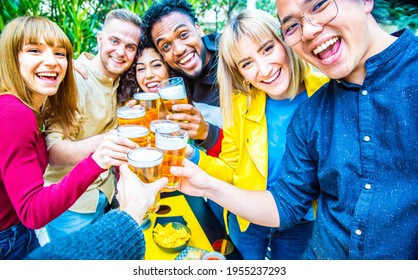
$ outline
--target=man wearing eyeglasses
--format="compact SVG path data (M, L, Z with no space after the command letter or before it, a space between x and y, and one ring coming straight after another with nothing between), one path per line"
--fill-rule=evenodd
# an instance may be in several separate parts
M283 158L283 175L273 195L278 207L281 229L293 226L304 212L296 209L295 205L305 210L311 200L318 198L318 212L312 240L305 257L321 259L418 259L418 74L418 38L408 30L401 30L391 35L382 30L371 14L374 0L276 0L277 10L282 26L283 38L301 58L312 64L332 79L300 108L289 127L286 152Z

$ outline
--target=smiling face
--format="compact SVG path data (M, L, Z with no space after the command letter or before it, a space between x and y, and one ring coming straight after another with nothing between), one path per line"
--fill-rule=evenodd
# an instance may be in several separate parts
M144 92L158 92L157 86L160 82L169 78L169 69L166 63L164 63L163 59L159 53L153 48L145 48L142 52L142 54L138 57L136 65L136 79L140 88Z
M163 57L164 59L172 69L181 73L191 78L197 77L201 75L204 66L209 62L210 56L207 52L202 40L204 34L198 25L193 23L187 15L177 12L173 12L161 18L161 20L155 23L152 28L151 33L152 40Z
M338 13L334 19L322 26L318 26L308 23L303 17L301 21L303 33L301 40L291 47L301 58L314 65L332 79L339 79L344 78L349 81L358 81L358 77L363 75L365 61L370 55L370 43L371 33L368 29L369 25L370 13L373 7L373 1L360 0L342 1L335 0L338 9ZM303 3L312 3L315 1L297 0L276 0L278 15L282 22L288 18L300 18L306 8ZM334 5L334 1L330 4Z
M140 28L133 23L117 19L113 19L110 23L106 24L102 32L98 33L99 56L100 60L96 64L105 75L115 79L127 70L132 64L136 53L140 35Z
M44 38L40 38L39 44L24 44L18 55L19 66L20 72L27 86L31 91L33 95L32 96L36 106L40 107L47 96L53 95L57 93L60 84L63 80L66 74L68 62L66 49L61 46L50 46L46 44Z
M288 98L288 90L291 78L290 63L284 48L277 39L266 37L259 43L247 37L245 37L240 40L239 45L245 46L237 57L237 67L240 73L255 87L263 91L273 99L284 99Z

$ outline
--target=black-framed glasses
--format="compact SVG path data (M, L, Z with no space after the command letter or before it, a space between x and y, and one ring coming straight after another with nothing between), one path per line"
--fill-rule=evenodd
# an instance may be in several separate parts
M282 34L286 43L289 45L293 45L297 44L301 40L303 33L303 25L301 21L303 17L306 22L312 25L317 26L322 26L330 22L337 16L338 12L338 8L337 3L333 0L316 0L308 4L303 10L302 15L298 18L284 18L281 28L282 30Z

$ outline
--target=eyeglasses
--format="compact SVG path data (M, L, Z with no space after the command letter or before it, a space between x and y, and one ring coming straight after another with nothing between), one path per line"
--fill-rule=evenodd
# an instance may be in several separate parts
M338 7L335 0L316 0L311 3L303 9L303 13L299 18L295 18L285 19L281 27L283 36L285 41L288 45L293 45L297 44L301 40L303 33L303 25L301 21L303 17L310 24L316 26L322 26L330 22L337 16L338 12Z

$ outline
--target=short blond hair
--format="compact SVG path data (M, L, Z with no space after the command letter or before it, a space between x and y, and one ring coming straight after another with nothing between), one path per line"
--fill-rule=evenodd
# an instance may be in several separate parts
M137 27L141 29L142 27L142 21L138 15L127 9L116 9L111 11L107 14L104 22L103 27L107 26L112 20L116 19L124 22L128 22L133 24L137 26Z
M295 97L300 86L303 81L304 72L307 66L305 62L296 55L283 41L279 34L280 30L280 23L278 19L264 11L256 9L249 9L243 11L229 21L221 35L219 46L219 58L217 72L217 77L220 93L220 99L224 122L224 126L233 126L233 106L232 101L234 94L238 93L248 94L249 100L248 107L251 101L251 97L247 87L243 85L244 78L237 66L237 59L240 55L242 47L241 40L244 38L249 38L261 44L263 39L267 36L277 39L283 46L289 59L291 74L288 97L291 99Z

